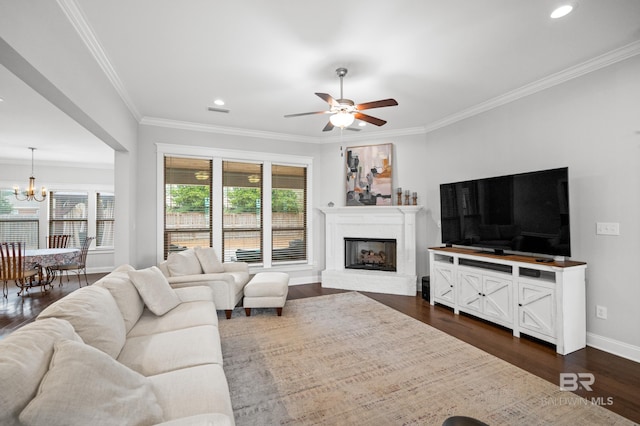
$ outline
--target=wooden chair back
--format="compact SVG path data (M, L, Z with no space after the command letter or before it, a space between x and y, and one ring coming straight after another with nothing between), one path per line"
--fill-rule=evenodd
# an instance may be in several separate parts
M48 248L67 248L71 236L69 235L50 235L48 238Z
M25 263L24 254L24 245L20 242L15 243L4 243L0 244L0 280L5 282L12 280L21 280L24 276Z

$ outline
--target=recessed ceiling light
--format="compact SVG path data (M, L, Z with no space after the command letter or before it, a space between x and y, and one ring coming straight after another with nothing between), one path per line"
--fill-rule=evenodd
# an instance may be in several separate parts
M214 99L214 104L220 106L226 105L225 104L225 102L221 99L216 99L215 101Z
M362 127L366 126L366 122L362 121L361 121L357 124L361 127Z
M554 10L551 14L550 17L553 19L557 19L563 17L567 15L573 10L573 6L571 5L562 5Z

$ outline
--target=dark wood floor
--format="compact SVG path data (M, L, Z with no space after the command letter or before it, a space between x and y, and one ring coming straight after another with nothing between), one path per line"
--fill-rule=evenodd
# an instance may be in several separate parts
M418 295L411 297L362 292L367 296L416 319L430 325L557 385L560 373L592 373L596 377L590 393L584 390L576 392L589 400L596 401L603 405L611 401L611 405L605 407L635 422L640 424L640 364L590 347L575 352L565 356L557 355L554 346L533 339L512 337L511 331L465 315L454 315L450 309L439 306L432 306ZM49 304L78 288L78 281L72 276L70 282L42 293L37 289L23 297L17 296L15 286L10 286L10 298L0 301L0 338L34 319ZM291 286L288 299L296 299L336 293L342 291L323 288L319 283ZM94 282L105 274L90 274L89 283Z

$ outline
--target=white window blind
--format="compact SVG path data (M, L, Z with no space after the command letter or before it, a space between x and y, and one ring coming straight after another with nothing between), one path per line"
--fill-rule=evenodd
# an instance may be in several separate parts
M306 186L306 167L279 165L273 164L272 169L272 198L271 202L272 218L272 259L273 263L282 262L306 260L307 235Z
M37 249L39 246L39 218L41 203L30 201L18 201L14 196L13 190L5 188L0 190L0 242L20 242L24 243L27 249Z
M227 161L223 161L222 179L223 191L223 236L222 241L224 261L240 261L252 263L260 263L263 259L263 243L262 232L263 226L262 203L262 164Z
M70 235L68 247L81 247L87 235L88 229L88 192L73 192L51 191L49 201L50 205L49 216L49 235Z
M211 204L212 161L208 159L187 158L166 156L164 160L165 164L164 175L165 179L164 192L165 205L164 212L164 258L166 259L170 253L184 250L195 246L210 247L212 232Z
M115 196L111 193L96 193L96 247L114 247L114 222Z

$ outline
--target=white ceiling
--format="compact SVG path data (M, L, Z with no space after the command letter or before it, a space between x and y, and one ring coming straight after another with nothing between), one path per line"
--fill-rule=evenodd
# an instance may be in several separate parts
M344 95L358 103L393 97L400 106L370 110L369 114L389 121L381 128L368 124L357 136L373 132L422 131L437 127L599 67L640 51L640 0L578 0L573 13L556 21L548 18L559 0L504 0L340 1L246 0L242 1L168 0L67 0L59 2L79 8L82 23L100 44L95 54L108 60L122 89L121 94L138 121L171 125L178 122L280 134L318 142L336 137L338 130L322 133L328 117L324 115L284 118L285 114L325 110L328 106L313 92L324 92L339 98L339 82L334 70L341 65L350 69L344 81ZM13 91L20 92L21 103L0 102L0 142L3 148L0 157L6 158L5 146L9 146L11 155L29 157L27 146L56 146L62 157L81 159L85 154L104 159L105 146L33 93L3 68L0 72L0 97L9 98ZM229 114L206 111L216 98L225 99Z

